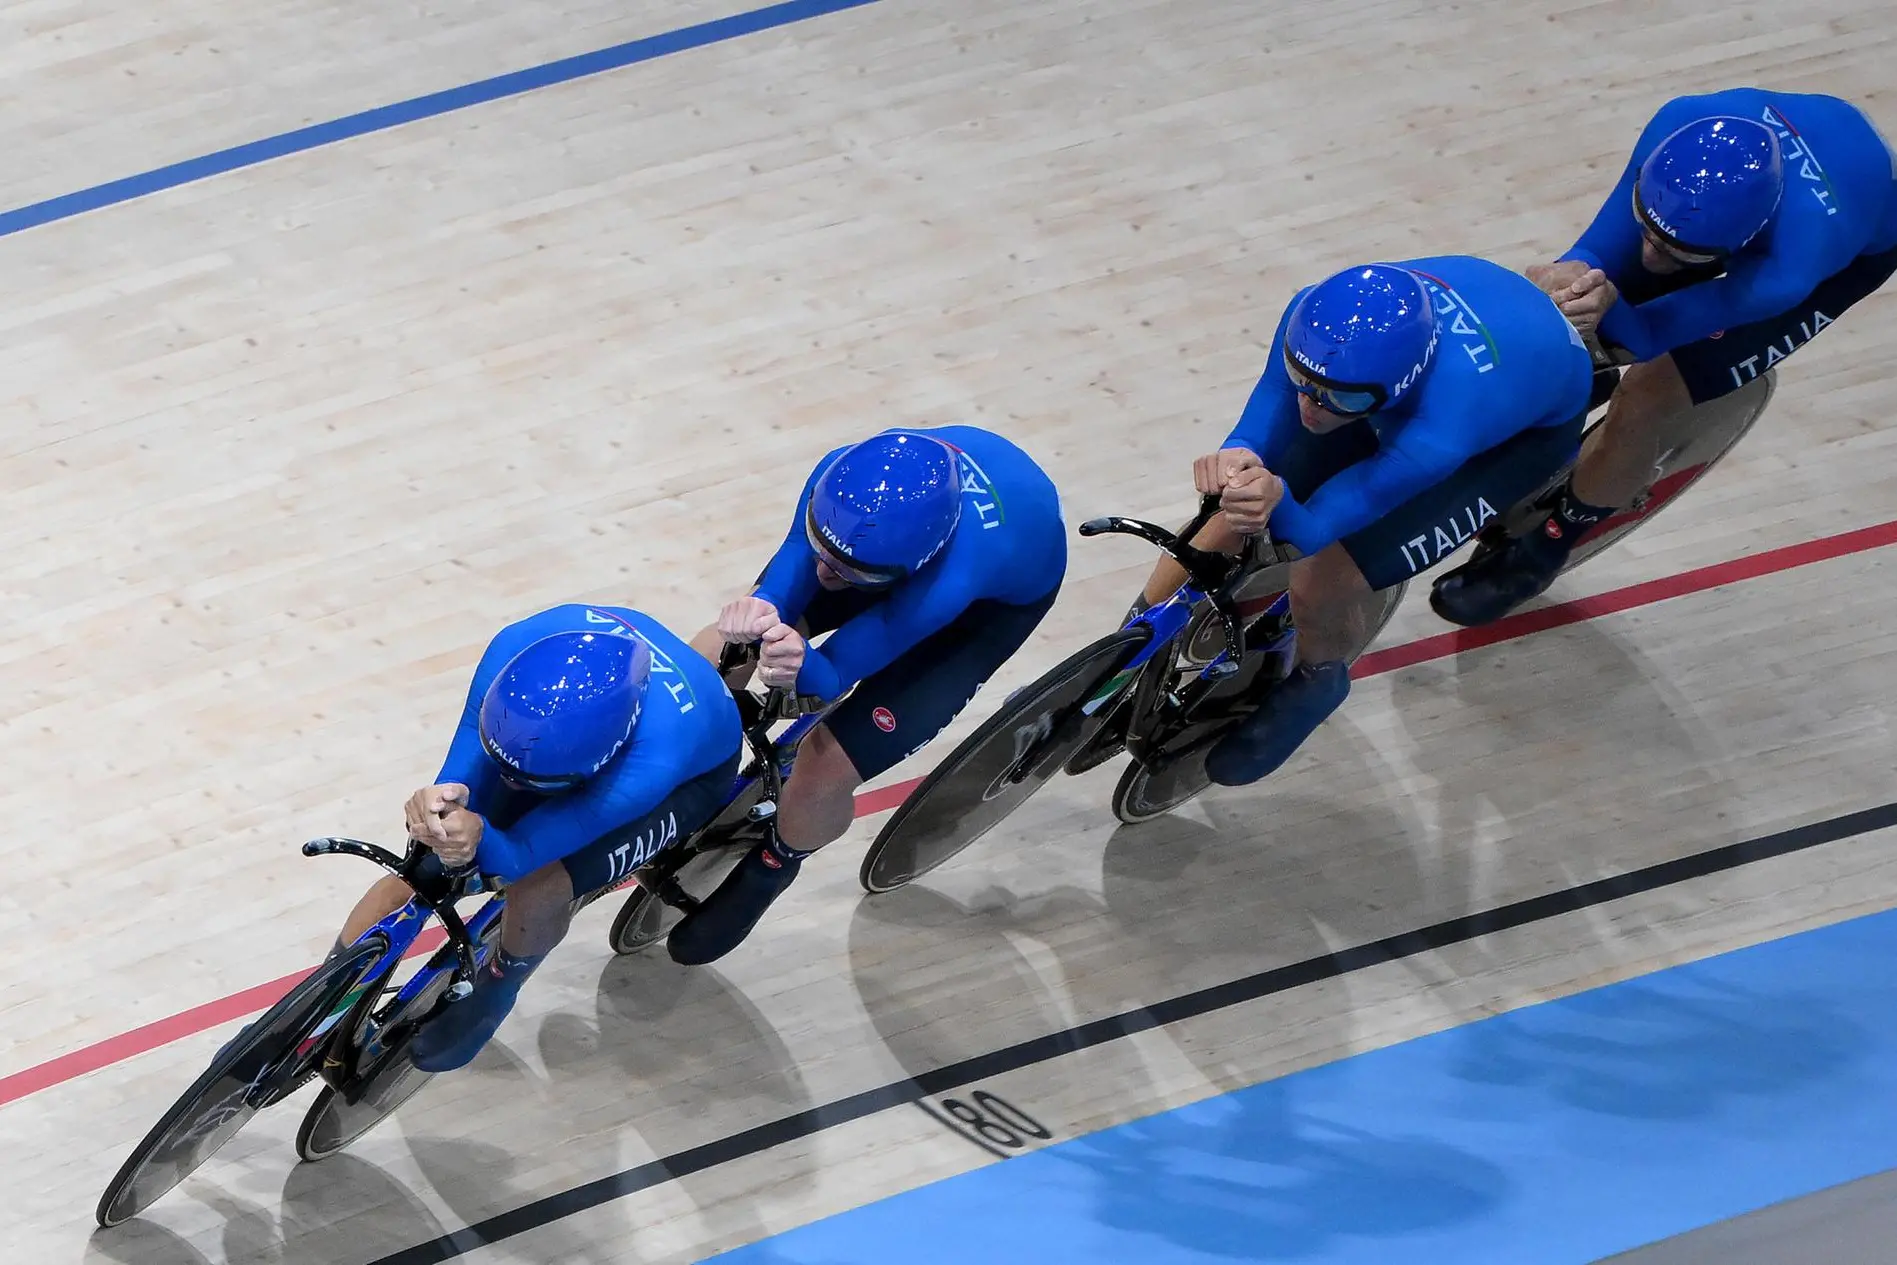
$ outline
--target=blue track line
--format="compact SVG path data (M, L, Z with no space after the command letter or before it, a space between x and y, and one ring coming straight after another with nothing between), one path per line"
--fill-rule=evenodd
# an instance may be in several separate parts
M690 26L398 102L247 143L0 213L0 237L301 152L459 110L817 17L871 4L878 0L789 0L759 9Z

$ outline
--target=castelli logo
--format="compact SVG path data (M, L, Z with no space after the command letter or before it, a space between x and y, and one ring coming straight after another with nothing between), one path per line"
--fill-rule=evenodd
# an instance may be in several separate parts
M896 728L896 720L892 712L885 707L878 706L872 712L871 717L875 725L882 731L886 733L892 733Z

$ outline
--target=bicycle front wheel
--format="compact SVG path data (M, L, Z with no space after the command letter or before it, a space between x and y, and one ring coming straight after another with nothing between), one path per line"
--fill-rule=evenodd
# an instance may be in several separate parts
M1148 736L1148 759L1131 763L1122 773L1111 803L1116 818L1125 824L1141 824L1186 803L1212 784L1205 770L1206 756L1217 741L1244 719L1277 685L1290 666L1288 661L1262 674L1255 667L1238 675L1230 686L1220 687L1219 694L1229 693L1247 701L1221 713L1214 707L1211 723L1195 724L1187 717ZM1382 591L1363 645L1372 644L1395 615L1407 589L1407 581Z
M248 1123L257 1110L280 1097L283 1087L300 1083L322 1056L330 1028L347 1016L372 981L368 973L388 947L378 935L360 942L315 970L229 1043L139 1143L103 1193L95 1214L101 1227L114 1227L142 1211L194 1172Z

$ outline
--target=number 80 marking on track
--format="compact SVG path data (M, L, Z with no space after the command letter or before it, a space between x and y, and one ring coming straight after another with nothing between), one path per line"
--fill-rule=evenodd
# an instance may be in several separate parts
M969 1093L967 1101L957 1098L943 1098L937 1110L925 1101L918 1101L918 1106L962 1136L993 1153L1003 1156L1026 1147L1030 1141L1052 1140L1053 1132L1024 1111L989 1091L978 1089Z

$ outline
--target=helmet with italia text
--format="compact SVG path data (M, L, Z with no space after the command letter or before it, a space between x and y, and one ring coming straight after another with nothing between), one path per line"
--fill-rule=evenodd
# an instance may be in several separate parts
M1714 262L1746 247L1770 222L1782 199L1784 184L1782 153L1777 135L1762 123L1738 117L1720 116L1693 121L1664 138L1642 163L1634 189L1634 212L1644 231L1670 253L1686 262Z
M927 435L892 431L879 434L843 452L823 471L812 490L805 513L805 530L809 544L823 562L847 583L858 588L885 588L913 575L945 548L959 521L963 501L956 452L950 445Z
M531 643L506 663L487 688L478 714L479 734L484 750L500 767L503 780L518 788L545 794L571 788L594 776L624 748L637 726L651 669L651 650L642 639L610 632L558 632Z
M1347 417L1365 415L1400 402L1427 376L1440 337L1430 292L1416 273L1392 264L1368 264L1346 269L1311 287L1294 305L1285 327L1283 359L1294 388L1328 411Z

